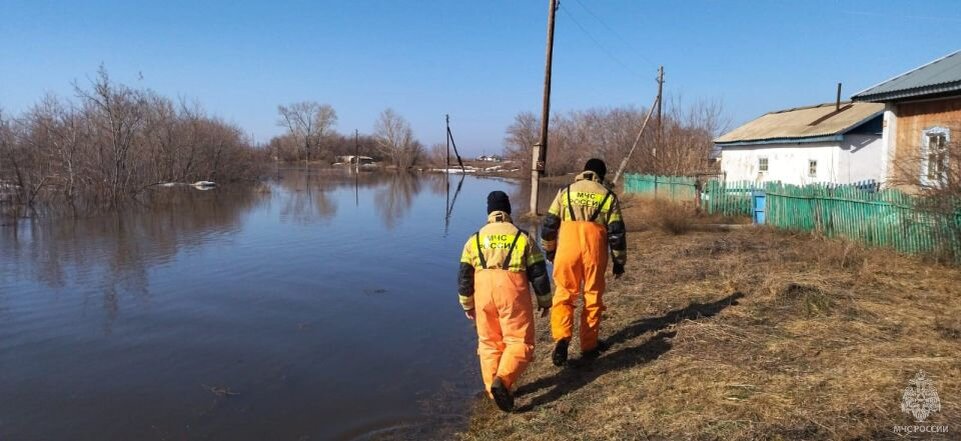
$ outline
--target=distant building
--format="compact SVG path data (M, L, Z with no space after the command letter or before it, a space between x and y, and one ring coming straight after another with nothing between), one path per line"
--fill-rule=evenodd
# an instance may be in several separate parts
M748 180L759 182L779 181L788 184L803 185L813 183L850 183L868 180L881 180L884 171L881 130L883 104L840 102L770 112L737 128L715 140L715 147L720 151L720 166L728 181Z
M884 106L882 152L886 159L884 177L896 184L911 184L936 187L947 184L949 167L959 167L958 163L950 164L949 148L957 149L961 138L961 50L953 53L871 87L854 95L852 99L859 102L879 103Z
M502 157L494 155L482 155L477 158L478 161L493 162L500 162L503 160Z
M368 165L374 163L374 158L367 156L344 155L342 156L337 156L336 159L338 164L344 164L353 165L357 164L362 165Z

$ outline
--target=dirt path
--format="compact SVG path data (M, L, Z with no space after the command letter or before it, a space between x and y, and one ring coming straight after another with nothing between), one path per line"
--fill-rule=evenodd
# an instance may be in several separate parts
M658 211L637 203L624 214L629 224L630 257L626 278L610 284L602 336L612 347L593 363L580 362L574 348L572 366L562 370L551 365L548 319L538 319L537 358L517 390L517 410L508 416L499 412L488 401L477 401L466 439L652 439L750 440L755 439L905 439L894 432L894 426L917 425L911 416L901 411L902 392L919 370L924 370L941 398L941 410L928 416L924 425L950 425L948 434L919 434L918 439L958 439L961 424L961 271L880 250L868 250L843 242L752 228L728 232L689 232L680 236L662 232Z

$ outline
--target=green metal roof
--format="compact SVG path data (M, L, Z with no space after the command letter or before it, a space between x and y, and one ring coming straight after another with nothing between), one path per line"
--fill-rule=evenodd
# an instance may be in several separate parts
M884 102L942 95L961 95L961 50L960 50L862 91L851 97L853 101Z

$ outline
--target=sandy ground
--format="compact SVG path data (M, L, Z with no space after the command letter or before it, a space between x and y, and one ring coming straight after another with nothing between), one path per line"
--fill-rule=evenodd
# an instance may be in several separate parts
M609 284L601 336L612 346L595 362L579 361L575 336L569 367L557 368L550 363L551 342L548 319L538 319L537 358L520 382L515 411L505 415L485 399L477 399L468 430L458 436L471 440L635 439L644 440L681 439L715 440L902 439L961 439L961 270L876 249L865 249L847 242L749 227L726 232L689 231L692 223L714 223L717 219L698 219L674 209L636 200L625 202L630 254L625 277ZM902 392L922 369L940 398L940 409L920 423L901 410ZM948 434L897 434L895 426L948 425Z

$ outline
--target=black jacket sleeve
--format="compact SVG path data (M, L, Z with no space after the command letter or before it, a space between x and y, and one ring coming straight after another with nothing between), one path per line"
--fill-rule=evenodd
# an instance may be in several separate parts
M541 231L541 239L546 242L557 241L558 233L561 222L561 218L553 214L547 214L544 220Z
M458 274L458 292L461 296L470 297L474 294L474 276L475 268L470 264L461 262Z
M610 223L607 227L608 239L611 249L615 254L619 254L621 252L626 252L627 246L625 225L623 221L619 220Z
M551 293L550 278L547 273L546 263L543 260L534 264L530 265L526 268L527 277L532 286L536 296L540 297L552 294Z

